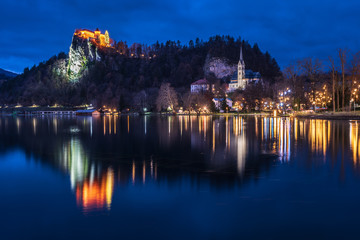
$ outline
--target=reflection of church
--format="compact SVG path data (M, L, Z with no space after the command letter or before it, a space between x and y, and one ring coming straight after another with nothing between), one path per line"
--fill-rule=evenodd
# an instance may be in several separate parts
M242 47L240 47L240 59L239 59L237 71L235 71L231 79L228 90L230 92L236 91L234 90L239 89L245 89L246 85L252 82L256 83L260 81L261 77L260 73L258 72L254 72L251 70L245 70L245 63L243 59Z

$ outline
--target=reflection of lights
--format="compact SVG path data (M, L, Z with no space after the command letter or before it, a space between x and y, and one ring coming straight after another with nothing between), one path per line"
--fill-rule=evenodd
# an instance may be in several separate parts
M143 172L143 176L142 174L143 180L143 184L145 184L146 173L146 169L145 160L143 163L143 170L142 168Z
M147 117L145 114L144 119L144 132L146 136L147 133Z
M130 125L129 116L127 116L127 126L128 134L130 131Z
M20 132L20 120L18 117L16 120L17 133L19 134Z
M33 132L35 136L36 134L37 121L36 118L34 118L32 119L33 127Z
M300 137L304 137L307 138L308 144L310 145L311 151L315 153L321 154L325 157L323 158L325 159L330 139L331 130L330 127L330 122L326 120L316 120L312 119L314 120L310 120L308 129L306 131L306 125L302 122L300 120Z
M180 116L179 119L180 130L180 134L182 137L183 129L183 116Z
M153 160L151 158L150 167L150 172L152 178L153 176L153 172L154 168L153 164Z
M212 139L213 143L212 144L212 149L214 153L215 151L215 122L213 122L213 126Z
M110 115L109 118L109 133L111 136L112 132L112 125L111 127L112 121L112 115Z
M90 134L92 138L93 132L93 120L91 116L90 121Z
M81 130L77 127L71 127L70 129L70 133L79 133L80 131Z
M89 165L87 157L81 145L79 140L72 138L69 143L68 143L63 146L63 150L61 153L60 158L62 162L63 167L69 171L72 190L75 186L78 183L83 181L89 170Z
M107 172L102 175L100 179L96 179L92 182L86 180L83 184L79 184L76 189L76 196L78 204L83 208L85 213L91 211L103 209L105 207L110 211L111 206L114 184L114 174L112 169L108 167Z
M116 134L117 128L116 129L117 123L117 115L115 115L114 118L114 134Z
M55 134L56 135L57 135L58 121L56 117L54 117L53 120L53 126Z
M134 185L135 181L135 163L133 160L132 167L132 182Z
M356 166L360 157L360 149L359 132L359 128L357 120L356 122L350 122L350 149L352 150L353 154L353 162L354 166Z
M243 132L242 130L240 136L237 136L237 169L239 174L241 174L244 170L245 169L246 155L247 146L246 141L247 141L244 130ZM241 126L240 124L239 128L243 128L242 123L241 121Z
M106 118L104 115L103 120L103 134L106 135Z

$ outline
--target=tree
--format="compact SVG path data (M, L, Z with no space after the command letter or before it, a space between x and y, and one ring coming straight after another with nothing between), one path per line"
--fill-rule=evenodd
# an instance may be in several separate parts
M224 111L225 112L227 112L228 105L227 104L226 97L222 98L220 105L221 103L220 108L220 109Z
M109 45L110 44L110 40L108 31L106 29L105 34L105 41L106 45Z
M351 63L349 71L351 75L351 86L352 84L351 90L351 94L355 96L353 96L353 101L357 103L359 91L358 93L357 90L359 90L359 82L357 81L359 77L360 73L360 52L356 52L352 57Z
M170 83L162 83L160 87L160 88L156 102L157 110L160 111L163 109L167 109L170 108L173 112L174 110L178 103L178 99L177 94L174 89L174 88L171 87Z
M342 111L345 111L345 73L346 55L347 51L343 49L339 48L338 51L340 62L341 71L342 75Z
M300 69L299 70L300 63L295 63L297 64L291 64L284 69L283 74L285 79L285 83L286 87L290 87L291 91L291 96L292 94L294 104L297 104L298 108L303 101L304 99L304 85L302 79L299 75Z
M319 76L321 72L322 68L322 64L320 60L311 58L306 58L301 61L300 62L301 70L302 68L304 74L308 79L310 82L311 89L312 95L312 104L314 104L314 111L316 111L315 99L316 97L316 83L318 83L320 81Z
M337 86L336 68L334 61L335 60L331 57L329 57L329 59L331 66L332 82L332 97L333 107L333 111L334 113L336 111L335 96L336 98L335 93L336 89L335 86Z
M145 91L143 90L135 94L135 96L133 98L133 104L132 104L135 109L139 111L145 111L144 109L149 107L147 103L147 95Z

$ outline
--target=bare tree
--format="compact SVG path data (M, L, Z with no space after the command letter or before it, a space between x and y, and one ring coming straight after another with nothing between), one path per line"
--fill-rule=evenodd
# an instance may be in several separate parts
M342 75L342 111L345 111L345 73L346 55L347 51L343 49L339 48L338 51L340 62L341 71Z
M149 107L147 101L147 95L145 91L146 90L142 90L134 95L133 100L133 105L136 110L144 111L144 109Z
M300 104L304 98L304 88L303 79L299 76L300 72L300 67L301 65L298 61L297 63L293 63L286 67L283 71L283 75L285 79L285 82L281 89L286 89L284 88L290 87L291 91L291 96L293 97L293 101L298 107L299 109Z
M162 83L160 87L160 88L156 102L157 110L160 111L163 109L167 109L170 108L173 112L174 110L174 109L178 104L178 99L177 94L173 87L171 87L170 83Z
M358 52L353 55L349 71L351 75L352 90L353 89L356 91L355 89L360 89L356 86L360 86L358 81L356 80L359 78L360 72L360 52ZM355 95L354 93L354 101L356 102L358 94L359 94L357 91Z
M333 58L329 56L330 66L331 66L332 80L332 96L333 108L333 112L337 111L336 110L335 95L335 86L337 82L336 69L335 63Z
M300 62L301 69L302 69L305 76L309 79L311 87L313 101L314 107L314 112L316 109L315 101L316 93L316 83L319 82L319 75L322 70L322 63L320 60L311 58L306 58L301 61Z

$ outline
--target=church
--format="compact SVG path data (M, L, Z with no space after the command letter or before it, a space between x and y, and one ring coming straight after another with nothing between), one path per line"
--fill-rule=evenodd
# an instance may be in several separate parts
M240 48L240 58L238 64L237 71L235 71L233 75L229 84L228 91L228 92L232 92L238 89L244 90L246 87L246 85L252 82L257 83L261 80L261 74L258 72L254 72L251 70L245 70L245 63L243 59L242 46Z

